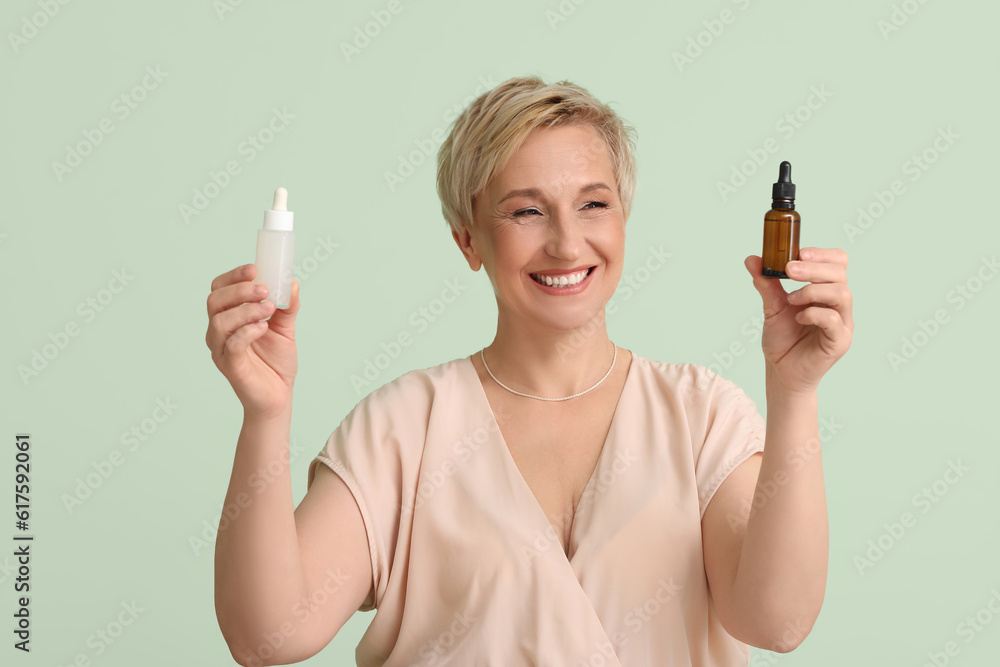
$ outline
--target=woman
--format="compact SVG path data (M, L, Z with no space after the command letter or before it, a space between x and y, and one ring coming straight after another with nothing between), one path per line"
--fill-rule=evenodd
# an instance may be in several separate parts
M816 389L823 374L848 350L853 326L844 251L804 247L789 274L809 285L787 295L779 281L760 277L761 258L752 254L744 262L763 301L768 421L740 388L701 365L652 361L615 345L607 336L603 314L623 272L625 229L636 180L631 131L614 112L578 86L526 77L508 80L475 100L457 120L439 152L438 190L452 235L472 270L485 269L499 305L496 337L488 347L434 367L407 372L363 398L341 423L309 466L306 495L293 514L288 475L250 492L249 477L275 459L287 459L292 385L296 370L294 322L299 306L297 282L289 309L275 312L246 265L215 278L208 301L208 347L245 408L226 504L242 508L219 534L216 549L216 608L223 635L239 664L288 664L318 653L356 610L379 609L356 652L358 665L747 665L750 645L784 652L794 649L812 628L825 595L828 531L818 434Z

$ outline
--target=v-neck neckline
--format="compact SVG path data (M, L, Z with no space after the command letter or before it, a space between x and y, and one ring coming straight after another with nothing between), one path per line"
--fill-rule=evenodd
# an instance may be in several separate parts
M560 546L557 550L567 563L572 563L579 550L572 547L577 519L587 505L585 501L593 496L589 491L599 476L605 459L612 455L609 451L609 442L614 449L616 431L620 420L621 406L631 385L636 361L636 354L630 350L629 367L613 413L606 437L593 470L581 493L580 501L573 515L566 547L571 551L568 555ZM495 436L503 451L501 455L505 460L508 468L519 482L521 487L534 506L536 514L541 515L545 528L554 530L552 523L515 462L504 437L475 365L472 360L472 355L463 358L478 388L477 399L497 425Z

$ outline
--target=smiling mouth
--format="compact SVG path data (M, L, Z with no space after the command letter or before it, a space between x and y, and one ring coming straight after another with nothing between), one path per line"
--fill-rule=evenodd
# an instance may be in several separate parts
M575 273L562 275L555 277L536 274L529 274L534 281L540 284L552 287L570 287L578 284L582 282L595 270L596 266L591 266L589 269Z

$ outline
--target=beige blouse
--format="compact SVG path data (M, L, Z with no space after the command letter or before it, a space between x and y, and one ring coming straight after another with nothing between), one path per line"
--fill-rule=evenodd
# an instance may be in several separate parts
M731 637L720 624L709 592L702 551L701 517L718 486L736 466L764 447L765 423L752 400L735 384L699 364L654 362L635 353L601 455L576 511L566 557L548 519L510 455L470 356L406 373L367 395L349 412L308 467L307 487L320 461L341 477L358 502L366 529L374 578L374 592L358 610L378 609L356 651L357 666L452 665L466 667L491 665L728 667L749 665L749 646Z

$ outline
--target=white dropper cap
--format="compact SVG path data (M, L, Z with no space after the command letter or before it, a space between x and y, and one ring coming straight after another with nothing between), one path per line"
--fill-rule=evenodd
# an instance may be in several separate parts
M278 187L275 191L272 210L265 210L263 228L267 230L286 231L292 231L293 227L293 212L287 210L287 190L282 187Z

